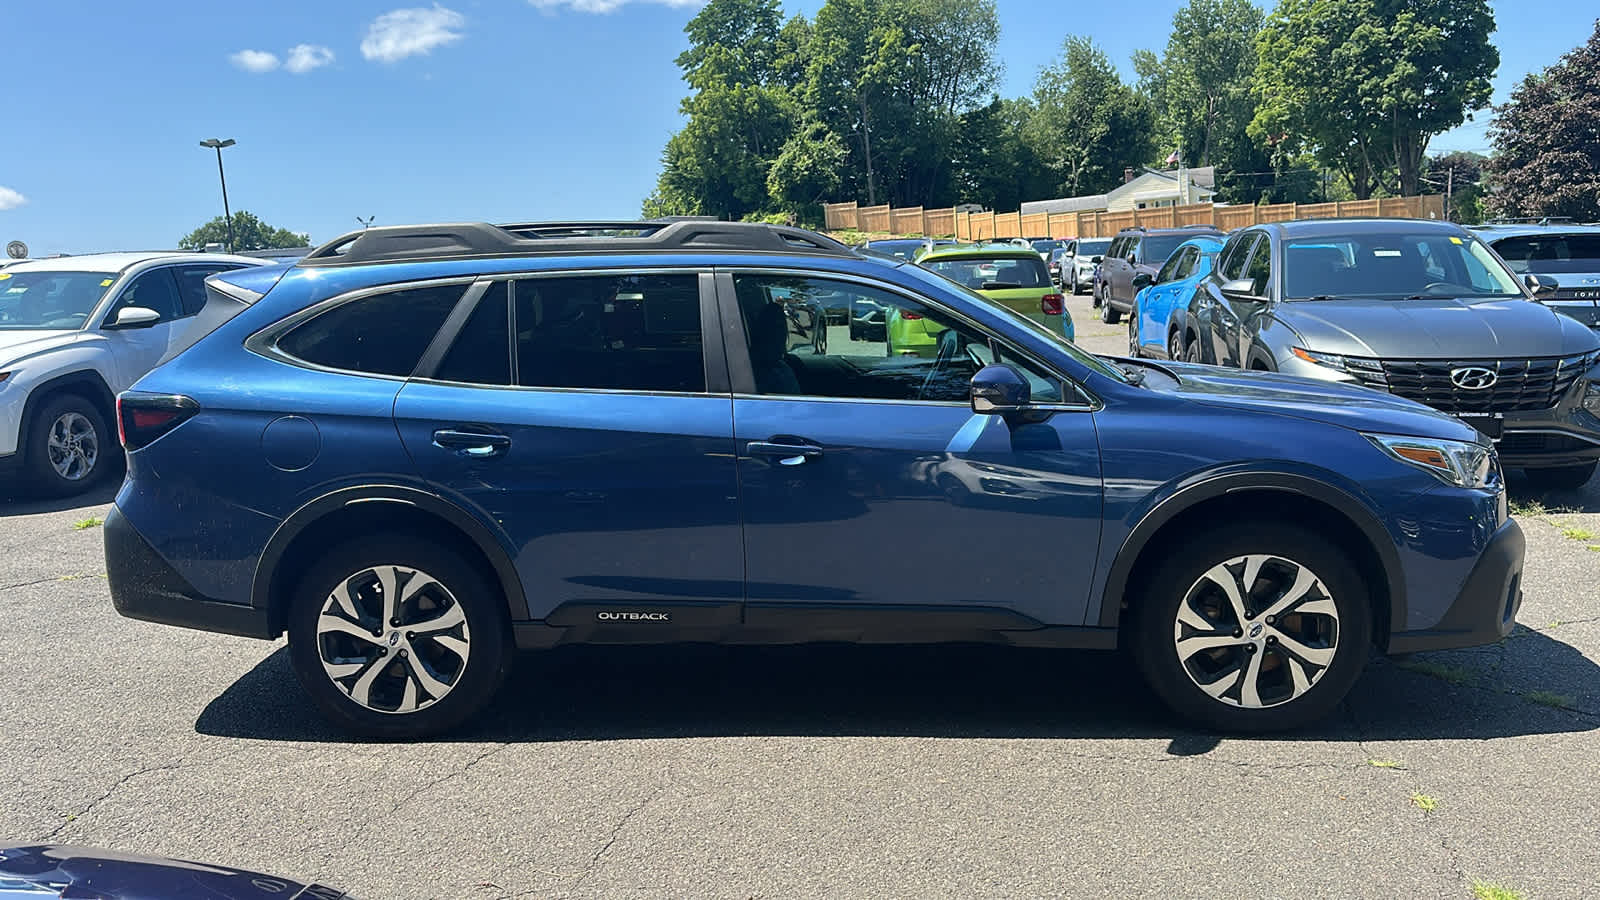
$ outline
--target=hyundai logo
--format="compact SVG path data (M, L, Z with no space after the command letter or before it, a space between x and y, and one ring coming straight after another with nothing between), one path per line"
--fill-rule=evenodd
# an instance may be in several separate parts
M1451 383L1456 387L1466 390L1483 390L1491 388L1497 383L1498 377L1494 371L1484 367L1470 366L1452 370L1450 374Z

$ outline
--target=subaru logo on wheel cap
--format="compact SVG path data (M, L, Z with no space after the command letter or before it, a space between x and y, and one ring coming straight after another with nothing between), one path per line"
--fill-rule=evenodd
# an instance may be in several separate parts
M1451 371L1450 376L1451 383L1456 387L1466 390L1482 390L1491 388L1497 383L1498 377L1494 371L1484 367L1470 366L1455 369Z

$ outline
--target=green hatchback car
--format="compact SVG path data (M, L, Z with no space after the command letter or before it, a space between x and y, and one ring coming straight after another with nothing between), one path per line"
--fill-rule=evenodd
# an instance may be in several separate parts
M1074 325L1065 307L1065 298L1056 288L1042 259L1033 249L1012 244L981 244L935 249L919 258L917 264L1064 335L1071 341L1075 336ZM939 335L943 327L925 319L911 315L897 315L892 310L886 321L888 352L891 356L934 357L937 353Z

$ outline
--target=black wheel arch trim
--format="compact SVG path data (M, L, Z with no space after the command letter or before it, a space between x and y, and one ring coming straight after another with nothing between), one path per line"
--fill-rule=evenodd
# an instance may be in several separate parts
M1382 523L1356 498L1340 488L1304 475L1278 472L1248 472L1218 475L1192 484L1165 498L1143 516L1119 549L1107 577L1098 622L1098 626L1115 628L1119 624L1123 600L1137 559L1157 532L1180 514L1203 502L1241 491L1281 491L1302 495L1332 508L1353 523L1373 548L1383 568L1390 605L1389 633L1403 632L1406 620L1406 597L1399 556L1394 540Z
M116 397L99 372L93 369L81 369L55 376L34 386L30 391L26 400L18 431L19 438L16 452L19 459L24 458L27 438L38 410L49 398L64 391L70 393L86 393L73 388L86 388L90 402L95 403L103 417L108 429L116 429ZM111 435L112 445L116 446L114 430Z
M270 610L272 580L282 556L302 532L325 517L358 503L393 503L407 505L440 518L455 528L487 557L506 598L507 610L513 623L530 619L522 583L507 549L490 529L464 509L437 494L411 487L391 485L366 485L341 488L305 503L288 516L273 534L259 558L252 583L251 606Z

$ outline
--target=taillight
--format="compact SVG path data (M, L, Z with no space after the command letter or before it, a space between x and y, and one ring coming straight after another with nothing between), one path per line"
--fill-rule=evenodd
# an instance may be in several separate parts
M1046 315L1062 315L1066 309L1064 308L1065 300L1064 295L1057 293L1045 294L1041 299L1041 312Z
M907 311L902 311L899 316L905 320L919 320L925 318L920 314Z
M198 411L200 405L191 398L181 395L125 394L117 397L117 415L119 440L125 449L131 451L144 447L171 431Z

